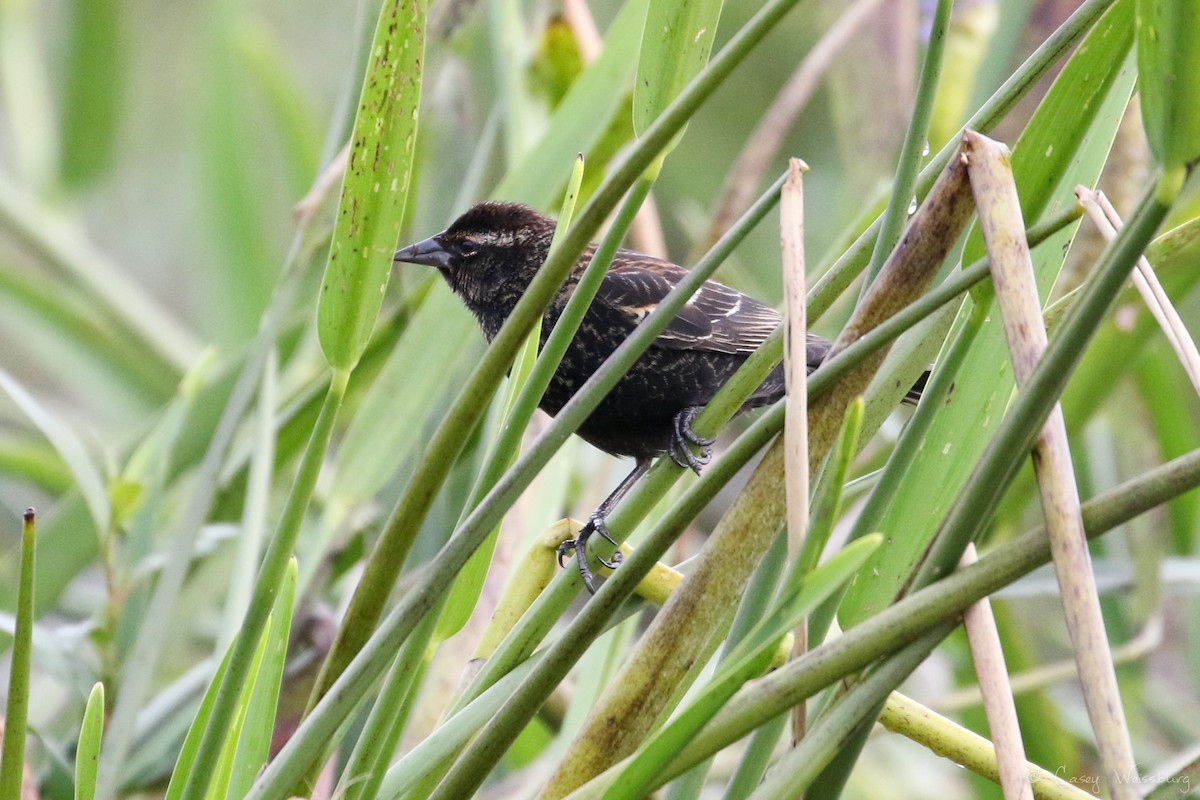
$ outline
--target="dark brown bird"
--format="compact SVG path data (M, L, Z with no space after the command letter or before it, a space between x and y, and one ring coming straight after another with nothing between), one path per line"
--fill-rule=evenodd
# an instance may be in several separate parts
M712 441L696 434L690 426L699 411L780 323L780 315L769 307L731 288L708 280L578 429L579 436L607 453L635 458L636 466L592 516L577 540L563 544L559 557L577 549L580 569L589 590L595 589L585 554L586 539L595 531L608 538L603 519L635 481L645 473L653 458L668 453L677 464L698 471L709 460ZM556 222L523 205L485 201L466 212L441 234L396 251L395 261L436 267L476 318L490 343L547 257ZM617 253L539 405L551 415L555 414L688 272L679 265L622 248ZM540 332L543 346L596 249L589 245L545 314ZM782 366L773 371L744 404L743 410L773 403L785 395ZM806 355L809 373L817 367L831 347L828 340L809 334Z

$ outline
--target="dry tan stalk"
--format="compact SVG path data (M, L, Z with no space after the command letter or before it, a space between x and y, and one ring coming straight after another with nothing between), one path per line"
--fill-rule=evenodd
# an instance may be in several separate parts
M964 611L963 622L983 698L983 703L997 759L1000 783L1006 800L1032 800L1033 794L1013 696L996 622L988 599L984 598ZM966 566L978 560L975 544L969 542L961 563Z
M1200 355L1195 342L1163 288L1148 260L1144 256L1139 259L1131 278L1148 309L1155 318L1188 376L1196 392L1200 395ZM1091 220L1105 240L1112 242L1123 222L1103 192L1094 191L1079 185L1074 192Z
M807 411L806 304L802 174L808 167L799 159L789 159L789 176L782 189L780 214L781 242L787 330L785 341L786 418L784 431L785 451L785 484L789 559L797 559L807 532L809 509L809 489ZM792 743L802 738L806 727L805 705L800 703L792 711ZM802 622L794 631L793 655L799 655L807 649L807 625Z
M1083 694L1112 796L1118 800L1136 800L1137 772L1104 625L1081 516L1080 504L1061 406L1056 404L1034 445L1032 457L1070 635L1075 648ZM970 176L1014 370L1018 388L1024 384L1046 350L1047 337L1007 147L970 132L964 138L968 150Z

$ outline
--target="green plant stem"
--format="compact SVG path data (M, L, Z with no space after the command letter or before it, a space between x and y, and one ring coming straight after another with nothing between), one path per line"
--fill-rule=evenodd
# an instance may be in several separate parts
M349 370L336 370L333 375L328 391L273 538L270 542L255 583L254 592L241 629L232 649L231 656L183 794L184 800L197 800L204 797L215 768L249 669L285 573L329 445L334 425L349 379Z
M760 783L773 757L775 748L789 721L790 714L785 711L755 729L734 773L727 786L723 800L745 800Z
M991 741L935 713L903 695L893 692L888 698L880 723L891 732L900 734L921 745L937 755L950 759L984 778L999 784L1000 780L996 749ZM1033 764L1027 764L1028 774L1034 785L1034 793L1041 800L1093 800L1095 795Z
M823 644L735 695L733 701L708 725L659 778L665 783L815 692L901 648L936 625L956 619L964 608L1050 561L1050 546L1043 527L1037 527L996 548L975 563L905 598L847 631L841 638ZM1083 518L1089 539L1100 535L1169 500L1200 485L1200 449L1151 470L1083 504Z
M903 144L888 203L879 223L879 231L862 286L863 296L899 240L908 216L908 206L913 201L917 177L924 152L927 148L928 130L937 88L939 84L950 14L953 4L952 0L939 0L933 19L911 119Z
M738 608L723 644L719 663L724 663L734 649L768 612L781 575L787 562L788 546L786 531L780 531L770 549L760 562L738 604ZM698 765L671 784L668 796L669 800L679 797L698 797L705 782L712 763L711 759Z
M23 793L25 743L27 734L32 648L34 580L35 572L36 518L33 508L24 511L18 599L11 659L2 753L0 753L0 800L21 800Z

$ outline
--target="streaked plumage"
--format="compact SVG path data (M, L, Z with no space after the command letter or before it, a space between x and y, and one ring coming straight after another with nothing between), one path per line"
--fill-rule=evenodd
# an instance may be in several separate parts
M776 327L781 319L773 309L729 287L710 281L705 283L577 432L605 452L642 459L668 452L676 416L688 408L702 407ZM488 202L473 207L441 234L397 252L397 260L436 266L476 318L490 342L547 256L555 221L521 205ZM671 262L623 249L618 251L584 320L540 406L555 415L604 360L688 273ZM542 328L543 344L595 251L589 246L547 312ZM783 373L778 368L749 399L746 408L773 403L783 395ZM819 364L830 346L827 340L809 335L807 358L810 371Z
M603 519L618 499L647 468L653 457L669 453L676 462L697 470L707 461L710 441L693 434L690 421L777 326L781 317L771 308L731 288L709 280L702 287L578 429L579 436L606 452L637 459L635 470L602 505L580 537L580 546L593 529L605 534ZM478 320L487 339L491 342L548 255L555 221L519 204L488 202L471 208L442 233L396 252L395 260L436 267ZM688 272L670 262L625 249L618 252L539 406L555 415L615 349ZM587 249L547 311L542 326L542 345L564 308L595 251L594 244ZM743 409L770 404L784 396L783 367L773 371L744 404ZM806 353L810 373L829 351L830 342L810 334ZM593 586L585 558L579 562L589 589Z

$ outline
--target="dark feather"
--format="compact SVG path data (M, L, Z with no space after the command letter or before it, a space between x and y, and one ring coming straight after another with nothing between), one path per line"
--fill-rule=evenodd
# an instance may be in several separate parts
M672 349L697 350L730 354L747 354L754 351L780 323L780 316L771 308L737 291L713 281L707 281L660 335L656 344ZM619 251L598 293L598 300L626 313L633 323L639 322L656 308L658 304L688 274L686 270L674 264L630 251Z

